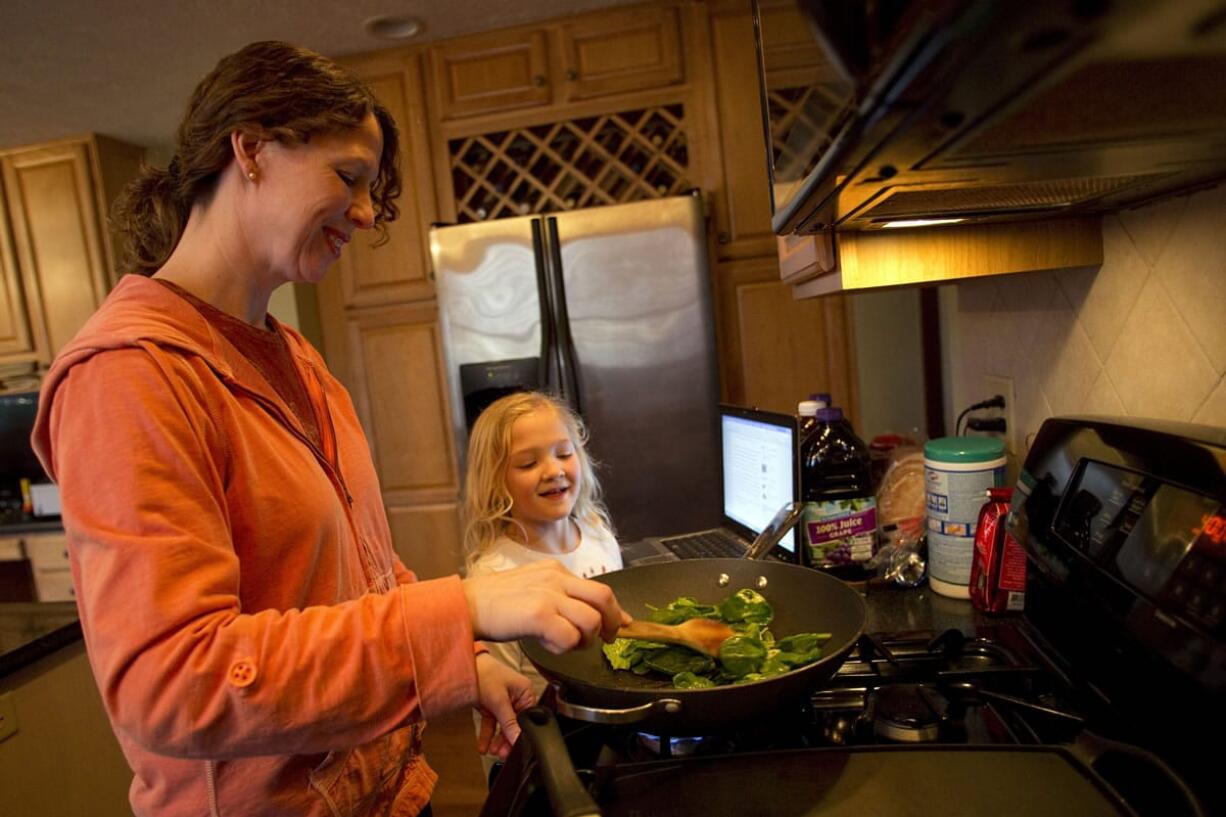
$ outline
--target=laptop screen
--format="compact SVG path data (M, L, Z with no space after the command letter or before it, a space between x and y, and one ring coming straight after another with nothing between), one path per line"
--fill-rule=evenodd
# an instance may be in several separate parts
M797 499L796 438L795 422L791 416L723 406L721 412L723 495L723 511L726 518L747 528L756 536L765 528L781 507ZM796 551L796 533L794 529L783 537L778 546L794 555Z

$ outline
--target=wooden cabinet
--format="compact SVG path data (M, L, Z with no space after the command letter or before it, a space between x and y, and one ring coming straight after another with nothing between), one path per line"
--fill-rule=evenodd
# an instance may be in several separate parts
M354 312L349 315L350 344L360 391L353 396L375 455L375 460L385 498L402 502L455 498L458 482L437 309L434 303L419 303Z
M679 11L675 5L649 6L580 17L560 24L518 28L455 39L430 47L428 57L433 102L440 120L445 121L591 99L597 97L656 88L685 81Z
M1076 218L1030 222L1005 222L908 229L884 229L789 237L778 242L784 282L792 283L795 296L801 298L894 286L935 284L988 275L1102 265L1103 253L1101 218L1095 215Z
M0 680L0 710L8 723L16 724L16 731L0 741L0 804L5 815L62 815L66 817L131 817L128 792L132 777L106 715L82 644L79 640ZM43 605L13 605L7 618L20 616L22 607L43 609ZM71 605L46 605L52 609ZM65 616L41 612L30 614Z
M67 534L59 533L47 534L32 534L23 538L23 547L31 567L38 599L40 602L63 601L75 601L75 590L72 579L68 550Z
M549 104L553 97L546 30L517 30L457 39L431 48L429 52L430 74L441 118L450 119Z
M811 392L830 391L855 425L859 419L859 400L851 312L843 295L813 300L794 300L790 288L779 285L778 266L773 256L723 264L719 267L716 294L721 339L721 372L727 401L793 414L798 401Z
M717 251L720 258L746 258L774 253L775 238L771 225L771 204L768 186L767 137L762 112L759 56L754 44L753 21L745 2L721 2L714 4L710 20L713 56L712 69L717 103L723 163L723 185L715 197ZM794 4L764 1L761 8L766 66L772 77L771 87L807 89L825 61L813 40L810 29ZM784 130L793 126L796 101L783 97L770 100L773 130Z
M560 26L560 33L565 99L571 101L680 83L684 78L678 11L675 7L652 8L642 7L581 18Z
M399 126L401 169L403 175L402 194L397 201L399 218L387 225L387 242L375 248L377 235L372 232L359 233L345 250L333 274L339 273L344 289L344 302L351 306L375 306L388 303L433 297L433 286L429 279L429 254L426 238L427 226L437 217L432 184L420 184L417 179L430 179L424 97L416 53L400 54L384 52L350 60L346 66L365 81L382 104L388 108Z
M461 550L462 533L458 502L448 502L411 505L388 505L388 517L397 551L403 562L415 572L419 579L426 580L455 574L463 561Z
M116 279L114 240L105 228L107 209L125 181L136 174L143 151L101 137L91 136L0 152L0 172L3 178L3 195L0 204L0 270L5 290L0 295L0 366L28 364L32 369L47 366L58 350L71 339L101 302Z
M713 198L717 251L720 258L750 257L769 253L774 247L767 178L766 145L761 109L756 51L754 47L752 17L743 10L736 13L718 13L711 17L711 32L714 58L712 66L716 91L722 154L723 185Z
M0 289L0 361L18 361L37 358L37 349L29 315L27 291L10 232L8 210L4 197L0 195L0 278L3 285Z

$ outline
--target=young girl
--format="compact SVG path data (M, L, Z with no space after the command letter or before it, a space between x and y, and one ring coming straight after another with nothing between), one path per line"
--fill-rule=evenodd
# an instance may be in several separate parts
M464 544L469 578L554 558L577 576L587 578L622 568L622 558L606 511L599 499L599 486L591 460L584 447L587 437L582 421L564 404L539 392L522 392L503 397L487 407L474 424L470 436L464 500L465 529ZM517 642L488 644L491 654L530 678L538 697L546 682L525 658Z

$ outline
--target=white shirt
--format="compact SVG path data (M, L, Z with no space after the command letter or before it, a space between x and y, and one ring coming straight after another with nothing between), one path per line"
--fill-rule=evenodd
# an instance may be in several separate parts
M557 560L573 574L587 578L622 569L623 565L620 549L614 536L603 526L594 527L578 521L580 539L574 550L561 554L546 553L528 548L506 537L500 537L468 570L467 576L483 575L502 571L549 559ZM517 642L498 643L484 642L493 656L527 677L532 682L535 695L539 698L546 685L545 680L526 657ZM492 759L486 756L484 760L487 774ZM474 712L474 719L479 728L481 715Z
M587 578L622 569L623 565L620 549L613 535L603 526L593 527L583 522L578 522L580 541L570 552L559 554L546 553L528 548L507 537L500 537L488 551L481 555L468 571L469 576L483 575L502 571L553 558L575 575ZM538 697L544 689L545 680L525 657L517 642L498 643L486 642L491 654L530 679Z

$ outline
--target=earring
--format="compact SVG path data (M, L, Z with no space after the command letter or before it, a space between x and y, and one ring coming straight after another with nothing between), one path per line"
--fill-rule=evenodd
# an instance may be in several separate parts
M253 169L246 174L251 181L255 181L257 178L257 172Z

